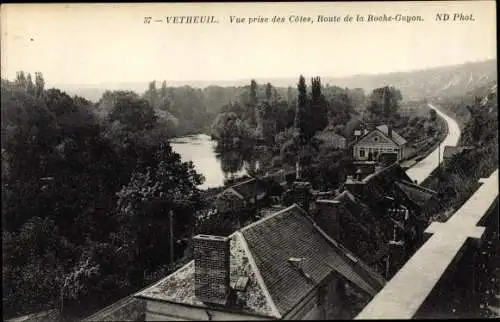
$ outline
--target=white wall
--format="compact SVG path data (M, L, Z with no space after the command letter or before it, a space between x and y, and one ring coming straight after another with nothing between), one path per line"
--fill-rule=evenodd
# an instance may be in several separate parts
M172 303L153 301L147 301L146 310L146 314L145 321L171 321L194 320L202 320L209 321L209 316L207 310L210 312L211 318L214 321L218 321L231 320L235 321L240 320L240 321L247 320L271 320L271 318L228 312L220 311L211 309L206 310L202 308L194 307Z

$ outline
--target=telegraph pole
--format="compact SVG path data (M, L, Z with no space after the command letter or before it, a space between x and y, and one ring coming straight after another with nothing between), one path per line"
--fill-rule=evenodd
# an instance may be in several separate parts
M171 209L169 212L169 229L170 241L169 245L170 249L170 263L172 264L174 261L174 247L173 228L173 212Z

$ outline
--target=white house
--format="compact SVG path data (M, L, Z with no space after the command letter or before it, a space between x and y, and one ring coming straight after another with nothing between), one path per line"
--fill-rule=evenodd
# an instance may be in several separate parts
M353 153L354 159L362 161L367 160L377 160L381 154L394 154L397 161L401 160L406 154L406 145L407 141L389 126L385 125L382 125L377 127L360 138L353 146Z

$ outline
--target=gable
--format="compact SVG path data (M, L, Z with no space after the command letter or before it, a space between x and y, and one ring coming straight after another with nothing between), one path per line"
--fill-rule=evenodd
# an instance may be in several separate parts
M366 136L356 143L356 145L390 145L394 147L398 147L396 143L379 130L375 130L366 135Z
M265 219L243 228L241 232L248 246L269 293L281 315L285 315L297 305L311 291L315 288L328 276L335 271L369 294L375 294L376 290L369 279L360 275L365 275L353 268L351 263L331 243L319 229L299 208L294 205ZM302 259L301 265L307 276L295 268L288 260L292 257Z

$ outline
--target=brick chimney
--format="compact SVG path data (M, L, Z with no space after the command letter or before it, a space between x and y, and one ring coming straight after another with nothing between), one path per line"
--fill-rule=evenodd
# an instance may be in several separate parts
M341 218L340 209L341 205L339 201L335 200L324 200L320 199L316 201L316 214L314 219L321 229L327 233L332 239L338 240L340 236L340 222Z
M292 185L292 190L293 198L294 202L301 206L304 210L309 211L309 206L312 195L311 192L312 187L310 183L309 182L295 181Z
M344 183L344 188L348 190L352 193L359 195L363 193L364 187L364 182L356 179L356 177L349 175L348 175L346 180Z
M215 236L211 235L197 235L193 237L193 242L195 266L195 295L202 302L220 305L226 305L230 294L230 241L228 237Z
M392 138L392 126L390 125L388 125L388 136Z

